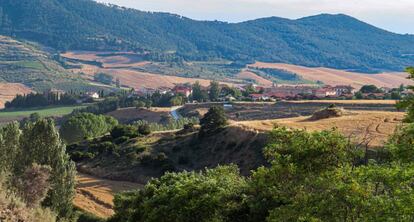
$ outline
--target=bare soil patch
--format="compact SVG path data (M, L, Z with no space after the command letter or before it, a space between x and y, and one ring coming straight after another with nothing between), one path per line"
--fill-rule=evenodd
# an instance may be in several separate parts
M301 100L297 101L288 101L291 103L296 103L301 104L299 103L308 104L316 103L323 104L368 104L366 105L374 104L393 105L394 105L398 102L395 100Z
M336 128L345 135L353 138L357 141L370 140L369 146L374 147L383 146L388 138L402 122L402 120L406 113L400 112L365 111L353 111L348 114L335 118L323 119L316 121L308 121L309 116L282 119L250 121L241 121L234 124L253 128L258 130L267 131L271 130L276 126L284 126L299 129L305 129L311 131L315 131L326 130Z
M74 205L85 211L93 214L100 217L104 218L108 218L114 214L113 208L114 204L113 203L114 195L119 192L137 189L144 187L141 184L128 182L108 180L99 178L92 176L86 174L78 173L77 177L77 181L76 194L74 201Z
M4 108L4 104L8 101L11 101L16 95L21 94L21 95L29 93L33 91L28 87L22 84L16 83L0 83L0 108Z

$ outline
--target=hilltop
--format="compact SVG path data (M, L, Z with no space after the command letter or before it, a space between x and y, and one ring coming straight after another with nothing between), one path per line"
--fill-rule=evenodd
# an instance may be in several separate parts
M413 35L401 35L385 31L345 15L331 15L325 14L294 20L273 17L238 23L229 23L214 21L198 21L169 13L152 13L110 5L105 5L89 0L0 0L0 33L41 43L59 50L93 50L98 51L131 50L139 52L151 52L147 55L154 60L180 59L206 61L219 58L234 61L240 61L245 64L256 61L286 63L313 67L317 66L365 72L398 71L414 63L414 39Z

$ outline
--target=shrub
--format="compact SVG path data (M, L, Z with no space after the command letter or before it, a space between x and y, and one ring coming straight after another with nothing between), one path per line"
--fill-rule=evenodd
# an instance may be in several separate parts
M33 166L25 170L18 183L18 187L20 191L20 195L26 203L28 207L40 206L40 204L46 197L47 193L50 188L49 179L51 171L51 168L47 166L41 166L33 163Z
M117 148L116 145L111 142L101 142L103 143L96 144L95 147L99 153L103 154L108 153L113 153L115 152Z
M128 125L119 125L115 127L114 127L110 133L111 135L114 139L125 136L125 137L132 138L136 137L139 135L136 128L132 126Z
M139 156L138 155L136 152L131 152L126 155L126 156L130 162L134 162L137 161Z
M119 145L120 144L127 142L130 138L126 136L122 136L120 137L115 139L114 142L115 143Z
M224 110L223 107L214 106L209 109L209 110L205 115L200 121L201 128L200 131L200 135L209 134L213 133L219 129L220 129L224 127L228 124L226 115Z
M142 124L144 125L140 125L138 128L138 132L142 135L147 135L151 134L151 129L149 125L150 124Z

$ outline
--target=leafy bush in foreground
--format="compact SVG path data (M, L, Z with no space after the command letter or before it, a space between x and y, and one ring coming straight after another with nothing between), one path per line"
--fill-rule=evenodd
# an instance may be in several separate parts
M167 221L171 222L186 221L294 221L392 221L396 220L409 221L414 217L414 163L410 160L403 163L397 158L381 164L370 161L364 165L359 165L360 151L346 138L336 131L308 132L301 130L290 130L283 128L278 128L269 134L269 141L264 153L269 165L261 167L254 171L251 177L242 177L235 166L222 166L200 172L168 173L159 179L152 180L140 191L118 195L116 199L116 215L109 221Z

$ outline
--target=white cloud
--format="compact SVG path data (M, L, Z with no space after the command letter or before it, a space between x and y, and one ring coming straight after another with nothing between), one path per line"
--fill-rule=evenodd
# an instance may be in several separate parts
M221 20L233 22L243 21L256 18L272 16L276 16L290 18L296 18L323 13L342 13L350 15L372 24L391 31L402 33L414 33L414 14L411 9L414 9L414 0L97 0L147 11L160 11L174 13L196 19L205 20Z

